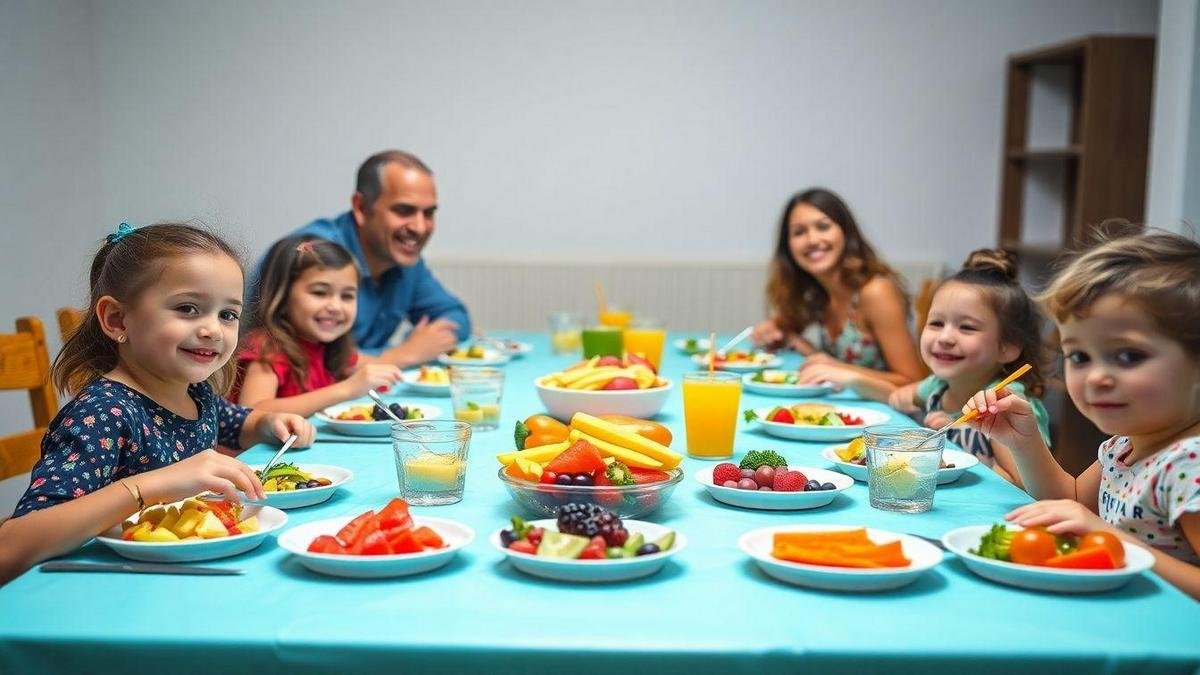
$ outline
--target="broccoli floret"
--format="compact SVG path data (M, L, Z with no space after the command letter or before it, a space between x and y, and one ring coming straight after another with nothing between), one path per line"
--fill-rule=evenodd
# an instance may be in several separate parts
M531 434L530 429L521 421L517 421L514 430L514 439L517 451L525 449L525 441Z
M609 464L605 470L605 477L614 485L618 486L631 485L636 483L631 472L626 465L618 461L614 461L613 463Z
M772 450L754 450L747 453L740 463L738 468L745 469L756 470L762 466L769 466L776 467L787 466L787 460L780 454Z
M968 551L974 554L986 558L1004 561L1010 561L1010 549L1014 533L1001 523L993 526L981 539L978 548Z

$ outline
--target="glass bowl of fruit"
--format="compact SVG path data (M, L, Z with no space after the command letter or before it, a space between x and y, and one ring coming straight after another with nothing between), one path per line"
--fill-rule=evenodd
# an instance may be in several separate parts
M560 506L570 503L593 504L606 508L623 518L634 518L653 512L666 502L684 476L681 469L675 468L668 471L630 467L618 461L606 462L603 468L579 466L576 471L565 470L561 472L537 469L541 473L528 473L528 468L515 461L499 470L498 476L515 502L529 512L542 517L555 517Z

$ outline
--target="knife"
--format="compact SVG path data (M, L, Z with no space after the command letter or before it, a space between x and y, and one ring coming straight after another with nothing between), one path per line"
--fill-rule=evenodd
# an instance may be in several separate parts
M39 568L43 572L106 572L162 574L199 575L239 575L243 573L243 569L191 566L168 564L138 562L134 563L107 563L56 561L42 563Z

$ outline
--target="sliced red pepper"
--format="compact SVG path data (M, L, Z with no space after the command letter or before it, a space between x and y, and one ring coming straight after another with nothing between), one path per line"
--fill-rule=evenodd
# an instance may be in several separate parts
M1045 562L1045 566L1050 567L1068 569L1117 569L1111 553L1107 549L1099 547L1094 547L1052 557Z

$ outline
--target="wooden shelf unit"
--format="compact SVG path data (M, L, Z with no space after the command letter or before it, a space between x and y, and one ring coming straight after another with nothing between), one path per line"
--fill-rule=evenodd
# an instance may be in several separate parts
M1007 65L1005 124L1003 134L998 240L1001 247L1016 253L1025 278L1045 279L1052 263L1066 250L1082 244L1089 228L1111 218L1124 218L1140 224L1144 216L1154 66L1155 40L1153 36L1123 36L1095 35L1011 55ZM1053 448L1060 462L1070 471L1078 471L1095 460L1095 450L1103 435L1073 407L1060 379L1047 386L1046 403L1052 411ZM1057 142L1030 141L1033 90L1040 66L1056 66L1069 75L1063 87L1069 104L1066 137ZM1026 185L1040 175L1060 178L1062 187L1055 204L1062 220L1041 231L1038 242L1026 239ZM1036 216L1030 216L1038 226L1050 224ZM1046 241L1051 231L1058 236Z

